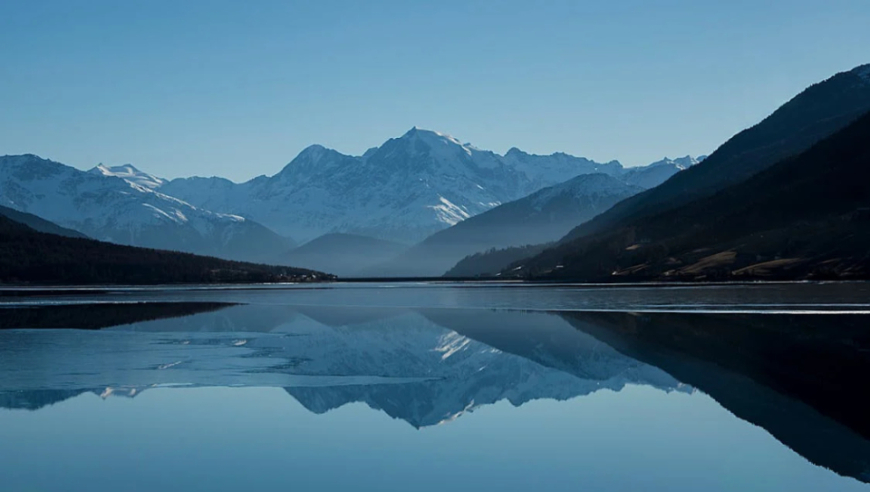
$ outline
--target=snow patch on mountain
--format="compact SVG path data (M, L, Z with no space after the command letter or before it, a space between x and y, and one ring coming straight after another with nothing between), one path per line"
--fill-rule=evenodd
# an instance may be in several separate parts
M436 216L440 222L453 226L457 223L470 217L470 214L463 208L454 204L445 198L440 196L440 204L428 207L436 211Z
M167 180L155 176L141 171L130 164L109 167L101 164L90 170L90 173L97 174L104 176L112 176L120 178L126 181L148 189L155 190L167 183Z
M700 162L700 160L688 155L683 157L673 159L665 157L661 160L652 163L647 166L649 168L663 166L670 166L680 170L686 169Z
M655 187L662 183L680 171L684 170L699 163L703 158L699 159L689 156L673 159L666 157L661 160L652 163L646 166L628 168L623 171L621 178L625 183L647 189Z

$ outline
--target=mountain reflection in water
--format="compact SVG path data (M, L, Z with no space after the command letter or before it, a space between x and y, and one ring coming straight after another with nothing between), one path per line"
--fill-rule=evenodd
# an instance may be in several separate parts
M543 312L449 308L372 308L328 306L226 305L190 306L141 305L127 310L112 305L73 309L57 306L18 314L18 326L7 317L6 326L103 328L93 333L74 330L8 330L0 332L0 408L36 410L84 393L133 397L155 386L279 386L310 411L318 415L357 401L419 429L446 423L476 409L504 400L515 406L542 399L563 401L607 389L618 392L628 385L642 385L668 392L704 392L738 417L760 426L811 462L862 481L870 481L870 424L868 403L859 395L862 375L867 373L869 340L863 328L866 316Z

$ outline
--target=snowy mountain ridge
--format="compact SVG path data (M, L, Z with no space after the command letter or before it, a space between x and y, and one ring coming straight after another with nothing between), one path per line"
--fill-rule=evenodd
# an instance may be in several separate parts
M287 241L260 225L237 215L211 212L156 190L152 186L164 181L127 166L116 168L99 167L87 172L33 155L0 156L0 204L29 213L81 232L95 239L122 244L182 251L223 257L256 259L262 253L280 250L287 247ZM257 238L259 252L248 251L244 241Z

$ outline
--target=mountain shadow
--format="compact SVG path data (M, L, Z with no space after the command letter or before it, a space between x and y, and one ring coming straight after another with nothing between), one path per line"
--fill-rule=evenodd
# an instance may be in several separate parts
M146 321L176 318L220 310L235 304L216 302L142 302L136 303L86 304L0 307L0 329L83 329L92 330L125 325Z

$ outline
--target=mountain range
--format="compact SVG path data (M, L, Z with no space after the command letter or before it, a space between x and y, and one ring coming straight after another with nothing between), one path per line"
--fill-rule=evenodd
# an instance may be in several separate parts
M603 164L562 154L550 156L530 156L514 149L505 156L482 150L442 133L414 128L400 137L392 139L360 156L350 156L316 145L306 148L278 174L237 184L218 178L193 178L172 180L160 190L201 207L245 216L264 224L281 234L306 242L324 234L337 232L363 235L412 245L431 234L503 203L520 198L543 187L553 185L581 174L605 171L618 174L623 167L615 162Z
M87 172L32 155L0 156L0 205L32 214L95 239L127 245L180 251L229 259L319 268L345 275L373 274L441 275L463 256L484 249L514 244L524 234L522 241L533 242L555 239L581 221L592 217L622 198L656 184L697 162L695 158L666 159L640 168L625 168L617 161L600 163L562 153L532 155L513 147L504 155L482 150L442 133L415 128L359 156L349 156L315 144L305 149L278 174L237 184L219 177L165 179L140 170L130 164L115 166L99 165ZM400 258L405 248L490 209L494 213L479 221L489 227L496 221L509 230L512 219L523 225L523 231L504 231L494 242L465 237L455 251L447 252L426 268ZM295 238L311 244L295 253ZM466 234L474 228L467 225L447 237ZM584 184L574 178L587 175L596 175Z
M102 241L240 260L321 269L347 276L422 276L495 274L534 278L553 276L578 280L722 277L740 271L740 275L811 276L864 275L855 237L839 221L843 214L860 221L859 191L839 196L837 180L860 176L862 126L849 127L850 137L838 134L870 110L870 66L865 65L811 86L756 125L735 135L708 157L665 159L642 167L626 168L616 161L602 163L565 154L535 155L513 148L503 155L481 149L442 133L415 128L356 157L317 145L309 146L274 176L261 176L240 184L219 177L166 179L126 166L98 166L86 172L32 155L0 156L0 206L45 220L66 231ZM802 207L782 208L783 203L799 203L798 190L816 198L825 217ZM848 252L830 243L802 239L823 230L855 246ZM805 190L799 183L811 176L828 187ZM816 266L797 270L785 267L809 262ZM751 212L768 223L739 216ZM781 210L777 218L763 210ZM764 198L773 188L782 191ZM844 156L834 163L829 156Z
M281 234L306 242L327 233L347 233L372 237L411 245L432 234L502 204L522 198L545 187L556 185L582 174L602 173L627 178L641 183L656 179L685 165L674 161L661 162L650 174L636 169L627 170L618 162L601 163L560 153L547 156L531 155L514 148L503 155L479 149L440 132L413 128L401 137L392 139L360 156L351 156L317 145L306 148L279 173L270 177L262 176L238 185L222 178L190 178L173 180L159 188L163 192L204 208L240 215L262 223Z

